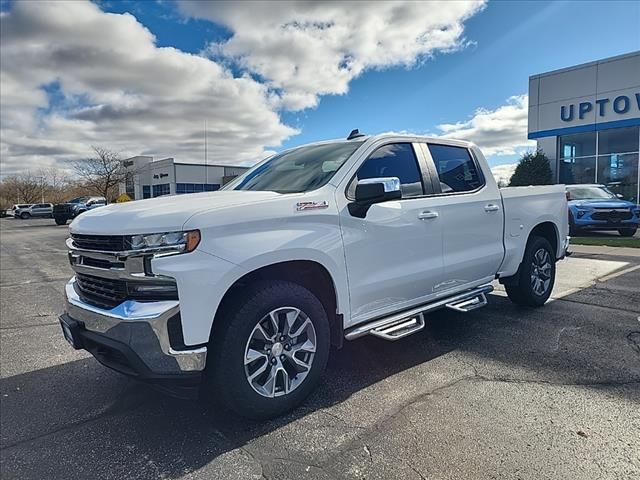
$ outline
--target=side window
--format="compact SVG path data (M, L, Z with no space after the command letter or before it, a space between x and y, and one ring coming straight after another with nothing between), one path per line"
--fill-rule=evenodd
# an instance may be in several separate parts
M442 193L462 192L473 191L480 187L484 184L483 178L467 148L453 146L433 144L429 144L428 147L436 167L439 177L441 189Z
M423 195L423 185L420 171L411 143L398 143L383 146L374 151L359 169L356 176L357 180L372 178L389 177L397 177L400 179L402 195L403 198L418 196ZM348 192L351 198L355 193L356 180L351 185Z

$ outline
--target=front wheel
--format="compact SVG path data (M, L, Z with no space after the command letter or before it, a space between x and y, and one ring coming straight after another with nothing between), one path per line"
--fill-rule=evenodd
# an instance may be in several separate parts
M636 234L637 230L637 228L626 228L622 229L619 229L618 231L621 237L632 237Z
M67 221L67 218L61 217L54 217L56 225L66 225Z
M31 217L31 216L28 212L24 212L20 214L20 218L24 220L25 219L27 219Z
M506 292L511 301L520 305L536 307L541 306L547 301L551 294L555 281L556 268L555 263L555 254L548 240L542 237L533 237L528 242L522 263L519 269L517 283L505 285Z
M286 413L300 404L316 387L326 366L330 347L329 321L323 305L313 293L298 284L282 281L272 281L253 285L239 300L237 305L227 309L223 317L216 320L225 322L224 327L216 331L210 345L210 352L205 379L211 394L219 396L227 406L242 416L257 419L267 419Z

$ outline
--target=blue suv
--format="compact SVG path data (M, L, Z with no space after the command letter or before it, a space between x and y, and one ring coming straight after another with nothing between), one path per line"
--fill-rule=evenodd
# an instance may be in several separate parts
M624 200L612 192L605 185L586 184L582 185L570 185L566 186L569 211L569 224L572 237L578 235L581 230L617 230L621 236L632 237L636 232L640 223L640 206L632 202Z

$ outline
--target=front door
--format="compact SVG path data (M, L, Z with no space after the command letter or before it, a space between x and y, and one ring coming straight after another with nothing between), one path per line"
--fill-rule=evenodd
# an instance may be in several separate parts
M424 171L418 163L413 143L393 143L378 147L360 167L347 192L347 196L352 198L357 180L369 178L398 177L401 183L402 199L371 205L364 219L352 216L346 206L341 210L340 218L349 283L352 324L412 306L429 300L434 294L434 287L440 282L442 273L442 230L438 213L432 210L433 199L425 195L431 192L431 180L424 181Z

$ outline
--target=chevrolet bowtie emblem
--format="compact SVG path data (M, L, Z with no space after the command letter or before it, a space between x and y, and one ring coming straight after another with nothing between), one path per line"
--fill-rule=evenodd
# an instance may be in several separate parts
M305 202L298 202L296 205L296 210L299 211L322 209L328 208L328 202L326 201L319 202L311 201L307 201Z

